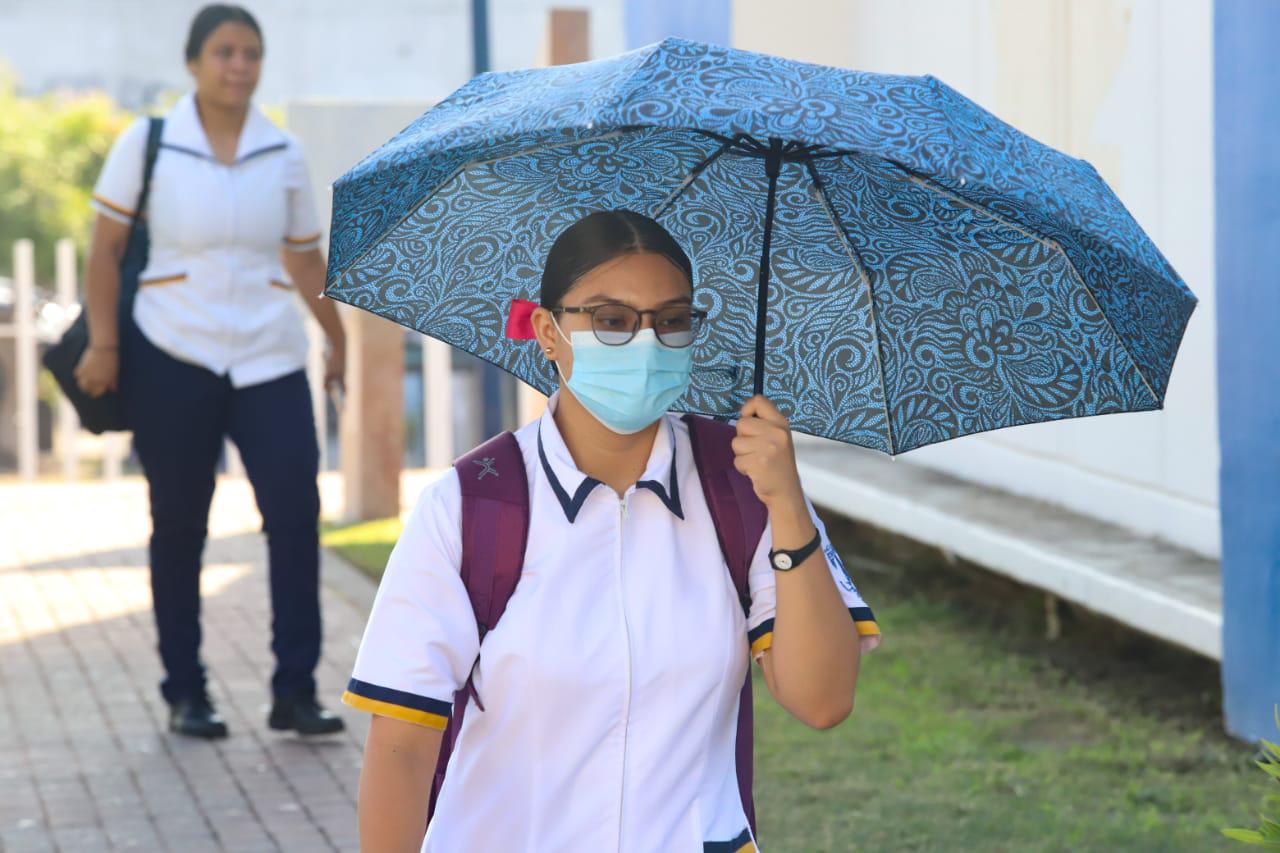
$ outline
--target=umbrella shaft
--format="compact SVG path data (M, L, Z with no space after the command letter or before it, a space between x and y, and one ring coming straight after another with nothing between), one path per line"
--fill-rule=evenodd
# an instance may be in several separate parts
M771 240L776 198L776 188L782 161L782 139L770 138L770 150L765 157L766 171L769 181L763 236L762 251L759 271L753 395L763 394L764 378L765 344L768 306Z

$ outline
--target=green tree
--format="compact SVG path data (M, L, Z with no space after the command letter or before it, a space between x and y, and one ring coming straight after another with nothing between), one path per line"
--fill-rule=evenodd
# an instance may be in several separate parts
M73 238L82 257L88 241L94 213L89 203L94 182L115 137L132 121L132 115L116 106L105 94L58 93L26 98L18 93L14 76L0 67L0 275L12 275L12 243L26 237L36 241L37 276L42 284L50 284L53 276L53 245L63 237Z

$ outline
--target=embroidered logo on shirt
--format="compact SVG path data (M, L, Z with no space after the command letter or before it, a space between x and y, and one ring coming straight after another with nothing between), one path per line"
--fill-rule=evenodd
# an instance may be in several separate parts
M482 480L484 476L491 474L496 477L501 477L494 465L496 459L493 457L487 457L478 460L474 460L474 464L481 466L482 469L477 476L476 480Z
M838 553L832 544L827 543L824 548L824 552L830 565L834 568L839 569L840 573L838 580L839 585L849 592L857 594L857 589L850 578Z

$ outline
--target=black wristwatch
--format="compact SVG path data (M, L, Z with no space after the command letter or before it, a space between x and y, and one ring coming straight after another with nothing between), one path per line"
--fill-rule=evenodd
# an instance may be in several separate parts
M802 548L794 550L779 549L769 551L770 563L775 570L782 571L788 571L799 565L816 551L821 546L821 533L815 532L814 538Z

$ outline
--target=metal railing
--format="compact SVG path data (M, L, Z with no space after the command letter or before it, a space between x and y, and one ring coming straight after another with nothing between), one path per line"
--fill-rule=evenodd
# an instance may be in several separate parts
M16 476L28 482L44 474L60 473L63 479L73 480L83 476L85 458L96 458L101 463L98 469L101 477L114 480L124 472L130 453L129 435L111 432L97 437L81 429L74 408L59 394L52 408L51 465L40 445L40 346L54 343L81 311L75 243L69 239L58 240L54 248L54 292L42 295L36 281L36 246L31 239L20 239L12 247L14 277L7 284L0 278L0 372L0 455L14 457ZM336 434L331 425L322 384L324 368L323 337L314 321L308 320L310 347L307 365L321 451L321 469L334 467L331 434ZM225 472L235 475L244 473L234 445L226 443L224 463ZM10 347L13 358L5 357Z

